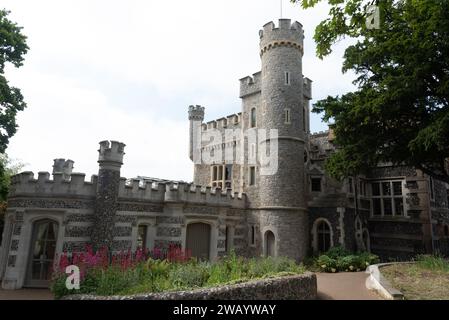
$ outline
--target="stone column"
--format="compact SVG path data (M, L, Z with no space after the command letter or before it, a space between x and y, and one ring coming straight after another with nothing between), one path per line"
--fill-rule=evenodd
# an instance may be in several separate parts
M111 253L113 247L113 231L115 223L115 217L118 205L118 197L120 178L120 169L123 162L124 150L125 144L115 141L100 141L99 158L99 168L95 206L94 220L91 238L94 250L98 250L106 246Z

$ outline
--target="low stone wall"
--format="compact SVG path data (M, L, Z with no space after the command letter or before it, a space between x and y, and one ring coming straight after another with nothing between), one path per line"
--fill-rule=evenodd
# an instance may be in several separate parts
M257 280L238 284L221 286L194 290L190 291L183 291L159 293L140 294L127 296L105 296L83 295L73 295L62 298L65 300L311 300L316 299L317 293L317 284L316 275L309 272L304 273L304 274Z

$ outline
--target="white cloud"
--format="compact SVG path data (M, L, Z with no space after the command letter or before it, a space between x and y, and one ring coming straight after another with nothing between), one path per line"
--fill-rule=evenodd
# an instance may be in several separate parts
M127 144L123 176L133 176L139 174L177 179L192 180L192 165L187 156L188 140L187 105L192 104L206 105L206 118L211 119L239 111L238 79L259 70L258 31L265 23L279 17L279 2L267 0L230 0L226 1L182 0L163 1L59 0L28 1L24 0L3 0L3 6L12 11L10 18L23 26L31 49L22 68L16 70L8 69L8 77L14 85L21 88L29 107L18 115L19 130L13 138L7 151L11 157L20 159L29 164L26 168L34 171L51 170L52 158L69 157L75 160L75 170L91 174L97 171L97 148L99 140L115 138ZM284 16L300 21L304 26L306 38L303 73L313 80L314 99L343 93L351 88L351 75L341 76L341 58L345 42L340 44L334 55L321 61L315 57L315 47L312 36L316 24L327 16L327 7L323 4L312 10L305 11L284 1ZM319 123L319 116L313 116L312 130L324 130L325 126Z

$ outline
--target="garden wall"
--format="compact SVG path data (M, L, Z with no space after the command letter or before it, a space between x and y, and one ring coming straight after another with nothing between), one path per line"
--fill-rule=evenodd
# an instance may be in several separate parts
M190 291L183 291L159 293L140 294L127 296L104 296L82 295L73 295L62 298L68 300L311 300L316 299L317 293L317 284L316 275L307 271L305 274L257 280L243 283L209 288L198 289Z

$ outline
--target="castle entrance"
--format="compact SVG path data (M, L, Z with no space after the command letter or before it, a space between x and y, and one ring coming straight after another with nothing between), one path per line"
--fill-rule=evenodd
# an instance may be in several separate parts
M187 225L186 245L186 249L190 251L192 256L201 260L210 260L210 247L211 231L211 227L209 224L198 222L200 223L192 223Z
M56 250L56 244L58 229L58 224L51 220L46 219L38 221L33 224L33 230L28 267L28 270L26 280L26 286L37 287L48 287L51 277L53 269L53 262Z

